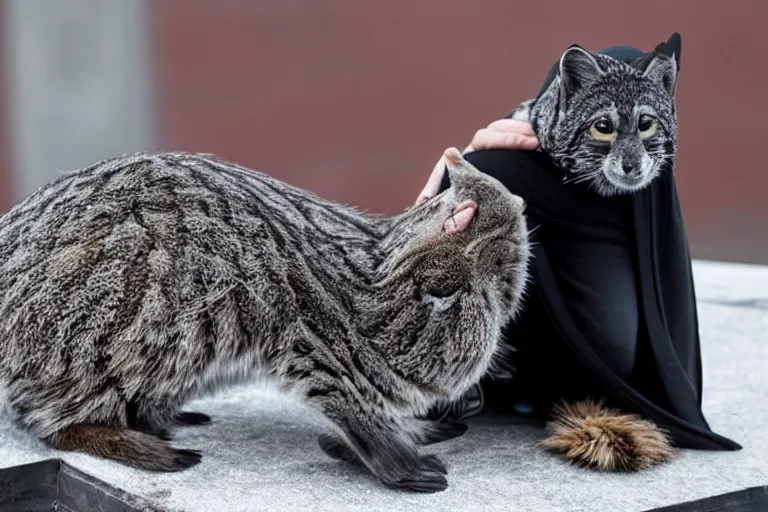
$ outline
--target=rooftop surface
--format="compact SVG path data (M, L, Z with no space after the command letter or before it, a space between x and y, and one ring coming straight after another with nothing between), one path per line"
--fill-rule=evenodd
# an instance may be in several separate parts
M472 420L468 432L460 438L427 448L426 452L438 454L448 467L449 489L427 496L386 490L368 474L323 455L315 440L323 425L306 410L261 387L241 388L189 404L185 409L209 413L215 420L208 426L182 428L176 432L174 446L203 450L203 463L184 472L171 474L145 473L87 455L52 451L12 425L5 410L0 408L0 468L58 457L76 468L136 496L158 510L200 512L220 511L237 512L269 510L390 511L606 511L637 512L768 484L768 282L768 267L696 261L694 267L698 297L704 372L703 410L713 430L744 445L740 452L677 451L674 461L636 474L602 474L571 466L536 446L545 435L540 425L484 419Z

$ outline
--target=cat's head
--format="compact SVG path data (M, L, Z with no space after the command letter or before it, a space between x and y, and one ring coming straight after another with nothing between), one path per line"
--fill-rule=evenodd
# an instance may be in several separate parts
M433 302L439 310L448 306L457 292L469 292L470 283L475 280L477 285L484 288L497 286L506 290L505 308L515 309L522 289L524 279L512 279L508 276L521 277L526 275L529 249L527 227L524 211L525 205L522 198L513 194L495 178L481 172L466 160L456 148L448 148L444 154L450 187L441 193L393 218L389 231L380 244L385 256L379 268L380 275L392 276L401 274L411 276L420 287L419 291L425 300ZM509 282L508 288L502 283Z
M378 270L377 285L385 295L373 316L380 319L394 350L401 351L404 360L416 364L429 354L445 364L485 369L499 340L490 338L519 310L527 278L530 251L523 199L513 194L496 179L481 172L464 159L456 148L449 148L444 155L451 185L448 189L392 219L389 231L380 244L384 259ZM426 366L408 372L427 371ZM422 375L425 382L429 380L428 375Z
M592 53L577 45L572 45L561 55L549 84L531 104L523 106L515 117L521 118L528 107L527 116L539 138L541 150L549 154L558 165L570 173L573 181L585 181L600 194L606 196L634 192L645 187L663 170L673 165L676 150L677 124L675 101L679 56L679 36L675 35L678 54L669 54L661 44L651 53L638 52L635 57L620 59L600 53Z

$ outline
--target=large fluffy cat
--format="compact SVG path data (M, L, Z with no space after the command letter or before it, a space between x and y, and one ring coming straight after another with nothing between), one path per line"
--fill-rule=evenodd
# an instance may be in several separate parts
M417 444L443 440L462 433L462 428L418 419L437 399L456 399L485 373L499 349L502 328L517 310L524 287L529 252L523 201L494 179L475 170L454 148L445 152L453 188L392 218L367 215L212 156L176 153L137 154L101 162L66 175L36 191L0 218L0 378L21 424L56 449L81 451L149 470L178 471L200 462L200 452L170 447L167 430L175 425L207 423L206 415L180 411L186 401L202 393L258 376L264 376L324 414L334 427L333 442L355 454L385 485L422 492L446 489L445 467L436 457L419 455Z

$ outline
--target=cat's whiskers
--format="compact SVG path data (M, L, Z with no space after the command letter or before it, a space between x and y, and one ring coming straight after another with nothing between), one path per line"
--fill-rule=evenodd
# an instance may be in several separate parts
M581 183L589 180L597 176L600 172L599 169L597 172L590 172L582 174L577 175L571 178L563 180L562 185L569 185Z

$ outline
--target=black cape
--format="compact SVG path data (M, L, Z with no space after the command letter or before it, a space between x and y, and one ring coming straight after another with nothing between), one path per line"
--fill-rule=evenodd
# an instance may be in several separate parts
M529 228L535 228L531 277L523 312L508 328L509 343L520 350L514 382L525 388L520 396L531 399L542 408L550 410L552 403L561 399L604 398L608 404L650 419L667 430L674 444L682 448L722 450L739 450L741 445L712 431L701 411L702 391L702 368L696 302L689 250L672 169L668 169L645 189L623 199L603 199L584 187L562 185L564 174L545 154L537 151L486 150L468 153L465 158L481 171L498 179L514 193L525 198ZM618 377L588 343L569 310L550 261L557 250L566 253L569 241L586 237L594 240L619 241L632 248L639 306L639 330L635 376L629 381ZM507 387L500 394L511 407L515 394ZM441 190L450 186L446 175Z

